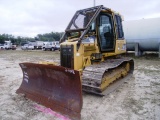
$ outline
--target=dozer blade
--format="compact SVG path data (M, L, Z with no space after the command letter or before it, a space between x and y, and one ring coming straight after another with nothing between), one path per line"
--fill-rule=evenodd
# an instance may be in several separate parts
M50 108L55 111L59 112L64 115L66 115L70 118L74 120L79 120L81 117L80 113L82 108L82 89L80 75L78 71L67 68L66 68L59 66L48 65L31 63L20 63L20 66L23 72L23 79L22 83L20 87L16 92L17 93L21 93L25 95L25 97L26 97L43 105Z

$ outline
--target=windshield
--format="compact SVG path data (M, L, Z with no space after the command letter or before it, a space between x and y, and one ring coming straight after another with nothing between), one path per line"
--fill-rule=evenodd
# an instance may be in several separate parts
M85 35L88 34L88 31L95 31L95 21L103 6L101 5L102 6L98 6L90 8L77 11L71 20L68 26L65 31L65 32L60 41L61 42L62 42L68 39L72 39L76 40L76 38L79 38L79 40L82 40Z
M98 9L96 6L95 8L89 9L80 10L76 12L76 13L73 17L67 29L68 30L83 29L85 29L90 21L91 21L93 17L96 12L97 8Z

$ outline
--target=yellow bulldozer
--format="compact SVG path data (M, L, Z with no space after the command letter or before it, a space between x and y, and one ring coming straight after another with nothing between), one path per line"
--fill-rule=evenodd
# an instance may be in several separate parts
M97 6L85 9L79 10L74 15L66 29L64 34L60 40L60 63L58 64L50 63L46 62L38 63L20 63L23 73L23 79L22 83L20 87L16 92L25 94L25 98L26 97L41 104L65 115L74 120L79 120L81 117L80 113L82 108L82 91L102 96L104 95L103 93L111 83L114 84L113 80L114 81L119 79L134 71L134 62L131 58L123 57L120 55L126 53L126 42L124 38L122 23L122 18L120 14L102 5Z

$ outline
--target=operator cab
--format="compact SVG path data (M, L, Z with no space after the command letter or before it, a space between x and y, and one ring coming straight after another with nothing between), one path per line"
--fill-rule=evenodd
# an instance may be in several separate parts
M102 6L98 6L96 7L90 8L77 11L71 20L68 26L65 31L65 33L61 39L60 42L62 42L66 40L77 41L79 42L77 43L94 43L97 38L97 44L98 42L100 52L104 53L107 52L114 52L115 50L116 40L120 39L124 39L123 32L122 28L121 17L119 14L115 14L111 9L106 8Z

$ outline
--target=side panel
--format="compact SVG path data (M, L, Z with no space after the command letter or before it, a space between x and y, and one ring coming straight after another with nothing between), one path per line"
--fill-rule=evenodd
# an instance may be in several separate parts
M116 40L116 42L115 53L118 54L126 53L126 40L124 39L122 40Z
M122 19L120 15L119 14L115 14L114 19L115 17L116 29L116 37L117 35L116 39L117 38L116 42L116 46L115 53L119 54L127 52L126 51L126 41L124 37L124 35L122 23Z

